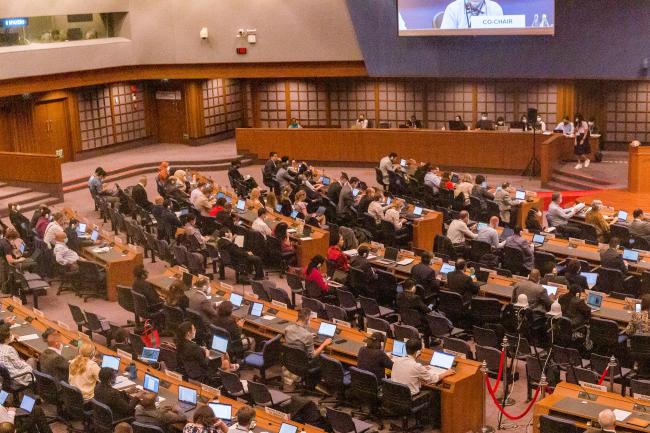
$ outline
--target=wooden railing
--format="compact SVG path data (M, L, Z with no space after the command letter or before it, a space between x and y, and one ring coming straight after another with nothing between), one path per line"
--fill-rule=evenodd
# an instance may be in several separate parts
M573 139L560 134L554 134L546 140L542 142L541 147L538 151L540 166L540 176L542 185L550 181L552 174L554 165L564 160L572 159L573 147Z
M62 197L62 184L61 159L53 155L30 153L8 152L0 152L0 181L11 183L23 184L37 190L45 191L57 196Z

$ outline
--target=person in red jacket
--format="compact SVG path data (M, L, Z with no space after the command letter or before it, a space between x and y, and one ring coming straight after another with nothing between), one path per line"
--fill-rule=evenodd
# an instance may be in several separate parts
M321 289L323 294L327 294L329 290L329 286L322 276L321 270L322 266L325 261L324 257L320 255L315 255L311 260L306 269L305 274L305 282L308 283L311 281L315 282Z
M328 261L337 263L335 268L346 272L349 270L349 266L348 257L344 254L342 250L344 243L343 237L339 235L337 243L330 246L328 250L327 257Z

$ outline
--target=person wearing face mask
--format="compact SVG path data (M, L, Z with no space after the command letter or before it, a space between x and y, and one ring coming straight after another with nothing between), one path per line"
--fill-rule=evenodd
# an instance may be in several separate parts
M355 122L352 126L353 129L364 129L368 128L368 121L365 116L364 114L360 114Z
M43 340L47 342L47 349L43 351L39 357L39 367L40 371L53 377L57 380L57 384L60 380L68 381L69 367L69 362L62 355L63 344L61 334L57 331L49 327L42 335Z
M434 427L438 425L440 421L439 406L439 396L432 394L429 390L421 392L422 385L438 383L446 377L454 374L456 370L450 369L442 373L436 373L418 361L422 350L422 343L420 339L409 339L405 345L407 356L399 357L393 357L393 364L391 374L391 380L398 383L408 386L412 396L417 396L414 402L414 406L418 405L418 401L432 399L431 404L431 414L433 419Z
M538 115L536 119L535 128L535 129L539 131L544 132L546 131L546 123L542 120L542 116L540 115Z
M440 29L467 29L472 27L472 17L485 16L503 16L503 9L496 1L490 0L455 0L446 7Z
M41 214L37 220L36 224L33 226L37 236L41 239L43 239L46 231L47 226L50 224L51 220L50 216L51 212L49 208L46 207L41 209Z
M33 365L32 365L21 358L14 347L10 345L14 340L14 338L10 331L10 325L6 324L2 324L0 327L0 364L6 367L9 374L18 385L31 385L33 375L29 374L33 371ZM34 364L33 358L30 363Z
M55 257L55 259L58 264L67 268L73 272L78 270L78 261L85 261L85 259L81 257L75 252L67 246L67 237L64 231L61 233L57 233L55 237L56 241L53 252Z
M526 115L522 115L520 118L520 123L523 131L533 130L532 129L532 125L530 124Z
M577 113L575 116L575 122L574 126L575 130L575 135L574 152L578 159L578 163L576 164L575 169L580 169L584 166L586 169L590 164L590 160L587 156L591 153L590 140L590 130L587 122L583 118L581 114Z
M482 111L479 122L478 120L475 126L475 129L480 130L489 130L494 129L493 121L488 119L488 115L487 112L483 112Z

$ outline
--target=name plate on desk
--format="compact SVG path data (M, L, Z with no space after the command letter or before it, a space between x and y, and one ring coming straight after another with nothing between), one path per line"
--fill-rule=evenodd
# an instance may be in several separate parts
M583 239L572 238L570 237L568 241L570 247L577 248L575 247L585 245L586 241Z
M169 376L177 380L182 381L182 375L178 373L168 370L164 372Z
M466 354L443 348L443 352L453 355L458 358L466 359Z
M209 394L218 397L221 395L219 390L213 387L203 384L200 385L201 389L201 393L204 394Z
M399 253L401 256L414 257L415 255L416 254L412 251L403 249L401 249L400 248Z
M349 322L342 320L337 319L333 319L333 322L338 325L340 325L346 328L351 328L351 324Z
M286 304L276 300L272 300L271 303L272 305L280 307L286 309L288 309L288 306Z
M289 414L280 411L269 407L265 407L264 409L267 414L277 417L286 421L290 420Z
M117 355L122 359L128 360L132 360L133 359L133 355L130 353L120 349L117 349Z
M579 385L584 388L590 390L596 391L607 392L607 386L594 384L582 381L579 381Z
M548 240L555 239L556 235L554 233L550 233L546 232L548 233L544 233L545 238Z
M41 311L35 308L33 308L34 315L39 317L44 318L45 316L45 314Z
M637 393L634 393L633 396L634 399L646 402L650 402L650 396L648 395L641 394Z
M71 331L71 328L65 323L61 321L56 321L56 324L63 329L69 331Z

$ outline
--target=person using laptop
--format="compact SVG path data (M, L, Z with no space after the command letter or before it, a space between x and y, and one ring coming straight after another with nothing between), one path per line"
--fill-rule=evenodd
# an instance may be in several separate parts
M577 259L573 258L567 259L564 275L568 286L574 286L578 287L579 291L582 293L589 289L587 278L581 274L581 264Z
M436 271L431 266L431 262L433 258L433 253L426 251L424 251L421 256L421 261L412 267L410 276L415 282L418 285L422 288L422 293L417 293L427 302L436 295L439 289L439 282L436 277Z
M503 247L507 241L499 241L499 236L496 229L498 228L499 224L499 217L495 216L491 216L489 222L489 224L483 227L478 231L478 235L477 240L485 242L491 245L492 249L496 250Z
M361 244L357 250L358 254L351 259L350 266L360 270L364 277L360 282L359 280L360 285L359 289L360 293L355 293L358 295L360 294L365 296L374 297L375 293L374 288L371 291L371 286L374 287L374 286L373 282L377 280L378 277L368 259L368 256L370 251L367 244Z
M607 268L618 269L624 274L626 273L628 268L627 263L623 259L621 254L618 250L620 242L620 239L614 236L610 239L608 248L600 252L600 265Z
M316 348L314 348L314 335L309 327L309 322L312 311L308 308L301 308L298 313L297 321L286 327L284 333L285 340L287 345L301 349L305 351L315 364L319 363L318 357L323 350L332 343L332 338L327 338Z
M451 222L447 231L447 236L455 246L464 246L466 240L476 239L478 235L474 233L468 228L469 218L469 213L465 210L459 212L459 216Z
M439 382L446 377L456 373L452 368L442 373L435 373L417 361L422 351L422 344L420 339L409 339L406 343L406 350L407 356L393 358L393 364L391 376L391 380L408 386L412 396L419 394L423 384L434 384Z
M395 235L398 236L403 233L408 232L408 225L406 224L407 220L401 217L401 212L404 206L403 200L395 198L384 214L383 220L392 223L393 226L396 232Z
M585 223L594 226L596 230L597 238L598 242L602 243L606 242L606 239L609 238L610 230L610 224L606 221L601 212L602 207L603 205L601 200L593 200L591 205L591 209L586 213L585 218Z
M284 222L279 222L275 227L273 233L274 237L278 239L280 243L280 251L288 265L291 266L295 266L297 260L295 255L296 249L289 239L288 228L289 230L288 224ZM304 225L303 228L304 231Z
M478 295L479 285L473 281L471 277L465 273L466 263L464 259L458 259L455 263L455 269L452 271L447 273L447 282L449 291L459 293L463 298L463 302L467 304L470 303L472 296Z
M546 218L549 226L557 229L560 234L567 237L576 237L580 235L581 229L578 227L570 225L569 221L579 210L576 206L566 209L562 208L562 195L558 192L552 192L551 201L547 210Z
M39 403L35 403L28 414L23 413L17 416L15 407L0 405L0 433L13 433L17 432L40 433L52 433L49 423L45 414ZM31 397L26 394L24 394L23 399Z
M33 371L32 364L35 365L33 357L29 363L22 359L18 354L16 350L10 343L14 343L14 338L10 330L10 323L3 323L0 327L0 365L4 365L12 377L17 377L11 381L15 381L18 385L24 385L26 386L32 384L31 375L24 373L29 373Z
M646 241L650 241L650 222L644 220L643 215L644 213L642 209L638 208L633 211L633 220L629 226L629 231L631 236L636 237L644 238Z
M264 271L262 259L251 252L236 244L235 242L236 236L226 227L220 229L218 234L217 247L219 251L227 251L233 261L245 264L248 272L252 270L254 271L254 280L260 280L264 279ZM264 208L260 208L261 211Z
M233 213L233 204L229 202L226 202L222 211L218 213L215 217L215 222L234 231L235 227L235 217Z
M427 322L424 316L430 313L430 309L424 302L421 297L416 294L416 288L415 281L409 278L402 283L403 292L397 294L396 301L397 308L401 315L408 314L415 312L419 314L420 318L421 329L417 329L421 332L426 334L430 333Z
M99 382L96 384L94 392L94 399L108 406L111 410L115 420L128 418L134 416L136 406L140 401L141 392L130 397L125 393L114 388L112 385L115 381L117 376L117 371L108 367L102 367L99 373Z
M569 291L558 298L558 303L562 306L563 317L568 317L571 321L573 329L581 328L589 322L592 312L590 307L586 303L584 299L580 298L581 288L576 285L569 285Z
M475 125L475 129L480 130L489 130L493 129L493 121L489 119L488 118L488 113L486 112L482 112L480 118Z
M157 407L157 394L147 391L142 394L139 404L135 407L135 421L141 423L158 427L167 433L177 433L182 430L176 426L179 424L185 424L188 418L177 408L173 408L168 405Z
M189 308L198 312L199 312L203 321L206 325L214 323L218 315L215 305L209 296L209 280L206 282L202 276L196 282L194 286L187 291L187 295L189 303Z
M260 232L265 238L272 235L272 231L271 229L264 220L264 216L268 213L267 212L266 208L260 207L257 212L257 218L252 222L251 229L255 231Z
M385 341L385 336L379 332L374 332L365 339L366 346L360 348L357 360L357 367L361 369L369 371L375 375L379 381L386 377L385 371L391 369L393 365L393 360L383 351L383 344Z
M637 334L646 334L650 333L650 294L646 294L641 297L641 304L639 312L634 311L628 324L624 332L626 335L631 336Z
M206 383L212 383L211 379L216 370L209 362L210 351L206 348L199 345L194 341L196 337L196 329L190 321L184 321L178 327L175 342L177 359L178 363L183 369L188 378ZM227 354L225 352L221 357L221 368L227 371L239 369L237 364L231 364Z
M351 177L348 181L343 184L339 195L339 199L337 203L337 210L338 214L349 214L354 206L355 204L355 197L352 190L356 189L359 183L359 179L356 177Z
M247 350L254 351L255 347L255 341L252 337L248 337L242 334L242 326L245 324L243 319L236 320L232 315L233 309L233 304L227 300L223 300L217 308L218 315L214 323L215 325L225 329L230 333L230 342L234 353L242 353Z
M494 200L497 204L499 208L499 217L504 223L509 225L511 222L511 214L512 206L515 204L511 198L510 191L510 182L503 182L496 190L494 196Z
M215 204L212 208L209 213L209 216L214 217L215 217L224 210L226 203L227 203L225 197L221 197L216 200Z
M472 194L473 186L472 179L472 175L465 173L467 174L462 174L461 178L461 182L457 184L454 190L454 199L458 199L461 193L463 194L464 203L465 207L470 205L470 197Z
M544 287L540 283L541 277L538 269L532 269L527 280L517 282L514 287L511 302L514 303L520 294L526 294L529 304L529 308L533 310L534 312L545 313L549 310L555 297L551 298Z
M396 168L397 153L392 152L388 155L380 159L379 165L379 169L381 172L384 185L389 185L389 172L394 172Z
M236 417L236 423L231 426L228 430L228 433L250 433L254 427L253 423L256 416L256 412L255 409L248 405L243 405L237 410Z
M383 220L386 209L391 205L384 204L383 199L384 197L382 193L378 191L373 197L373 201L369 204L368 208L367 213L375 219L375 223L379 224L380 221Z
M521 235L521 230L522 230L520 226L515 226L513 229L513 234L506 239L504 246L512 248L521 251L523 258L523 266L529 271L533 269L534 263L534 247L525 239Z
M441 178L438 174L440 168L429 165L423 181L424 185L432 189L433 195L438 194L441 186Z
M216 417L212 409L208 406L200 406L195 409L192 419L192 422L187 423L184 427L182 433L215 433L219 432L223 433L227 433L229 429L225 422Z

